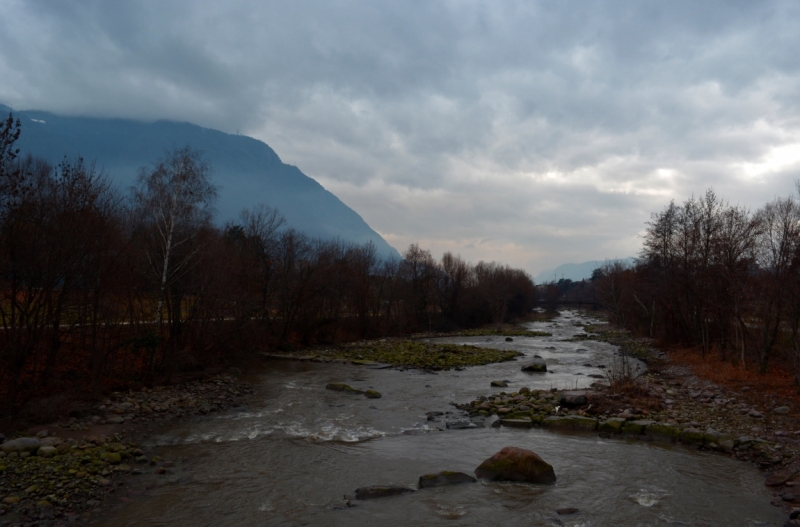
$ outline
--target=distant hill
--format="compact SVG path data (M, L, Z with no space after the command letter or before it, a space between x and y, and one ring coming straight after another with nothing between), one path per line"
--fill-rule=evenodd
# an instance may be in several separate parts
M536 284L557 281L562 278L577 281L591 278L592 272L606 263L606 261L590 261L579 264L569 263L561 265L554 269L548 269L541 272L533 279ZM635 259L631 257L619 259L620 262L629 265L633 265Z
M167 121L143 122L126 119L109 119L66 117L42 111L13 111L22 123L22 132L18 145L22 153L30 152L54 163L60 162L65 155L71 158L81 156L88 161L95 161L119 188L126 189L134 184L139 168L150 164L170 149L188 145L203 152L205 158L214 168L214 183L219 186L218 219L221 223L238 218L240 209L262 203L277 208L286 218L288 225L313 237L328 239L336 238L361 244L372 241L383 258L400 257L398 253L356 213L313 179L302 173L297 167L283 163L275 152L266 144L251 137L229 134L188 123ZM0 116L6 117L11 108L0 104Z

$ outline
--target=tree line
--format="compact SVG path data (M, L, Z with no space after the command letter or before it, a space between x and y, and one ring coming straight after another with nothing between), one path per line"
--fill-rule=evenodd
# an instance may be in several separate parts
M594 279L595 294L617 322L646 335L668 342L694 348L702 355L717 353L722 360L732 361L764 373L777 361L789 368L800 382L800 203L795 196L776 198L755 211L723 201L711 189L702 196L690 198L681 204L671 203L653 216L647 225L639 258L633 267L611 262L599 270Z
M448 252L439 262L426 250L412 244L400 259L382 260L373 245L314 239L288 227L278 210L263 205L242 211L239 220L220 227L214 223L217 189L212 181L213 170L198 151L188 147L174 149L140 170L136 184L128 193L116 189L103 171L81 159L66 159L56 166L32 155L20 155L16 145L22 124L11 115L0 124L0 402L11 408L32 396L78 386L95 391L135 380L150 382L166 375L224 364L256 351L437 330L447 330L507 321L531 311L536 291L527 272L492 262L471 264Z

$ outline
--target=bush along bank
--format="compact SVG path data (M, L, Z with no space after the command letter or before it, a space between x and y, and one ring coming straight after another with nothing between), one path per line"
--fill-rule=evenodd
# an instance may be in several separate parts
M254 392L252 386L229 375L220 375L210 378L147 390L111 393L107 400L74 411L68 416L33 433L29 430L0 435L0 526L24 524L52 525L81 523L87 521L103 500L115 494L128 478L151 474L161 476L169 473L174 463L149 454L138 446L127 431L140 432L146 426L224 410L242 404L241 398Z

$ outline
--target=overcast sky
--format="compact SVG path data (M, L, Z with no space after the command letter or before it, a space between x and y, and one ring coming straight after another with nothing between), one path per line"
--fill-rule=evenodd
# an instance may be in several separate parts
M63 114L181 120L256 137L342 199L401 252L415 241L438 257L447 249L470 260L496 260L536 272L563 263L637 255L645 223L653 212L712 186L723 199L756 208L774 197L789 195L800 172L800 2L736 1L483 2L455 1L134 1L0 0L0 101L17 109L41 109Z

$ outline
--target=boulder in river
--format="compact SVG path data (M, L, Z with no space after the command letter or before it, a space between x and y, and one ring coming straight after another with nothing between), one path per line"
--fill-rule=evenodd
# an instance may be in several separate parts
M7 453L18 452L28 452L32 453L37 451L41 447L41 443L39 439L34 437L23 437L7 441L0 446L0 450Z
M355 389L344 383L328 383L325 388L329 390L337 391L354 394L363 394L364 392L360 390Z
M370 389L365 391L364 394L367 398L375 399L380 398L382 397L381 393L375 390Z
M378 498L394 496L413 492L415 490L404 486L388 485L383 486L373 486L363 487L356 489L355 494L356 499L361 500L373 499Z
M474 472L479 478L494 481L512 481L545 484L554 484L557 479L552 466L544 461L539 455L532 451L516 447L504 447L502 450L483 462Z
M532 373L543 373L547 372L547 368L546 364L544 360L539 358L534 358L533 360L522 365L521 370L525 372Z
M427 488L476 482L477 480L473 477L461 472L445 471L435 474L427 474L420 477L418 485L420 489Z
M505 381L494 380L496 381L491 381L490 386L493 387L508 387L508 383Z

